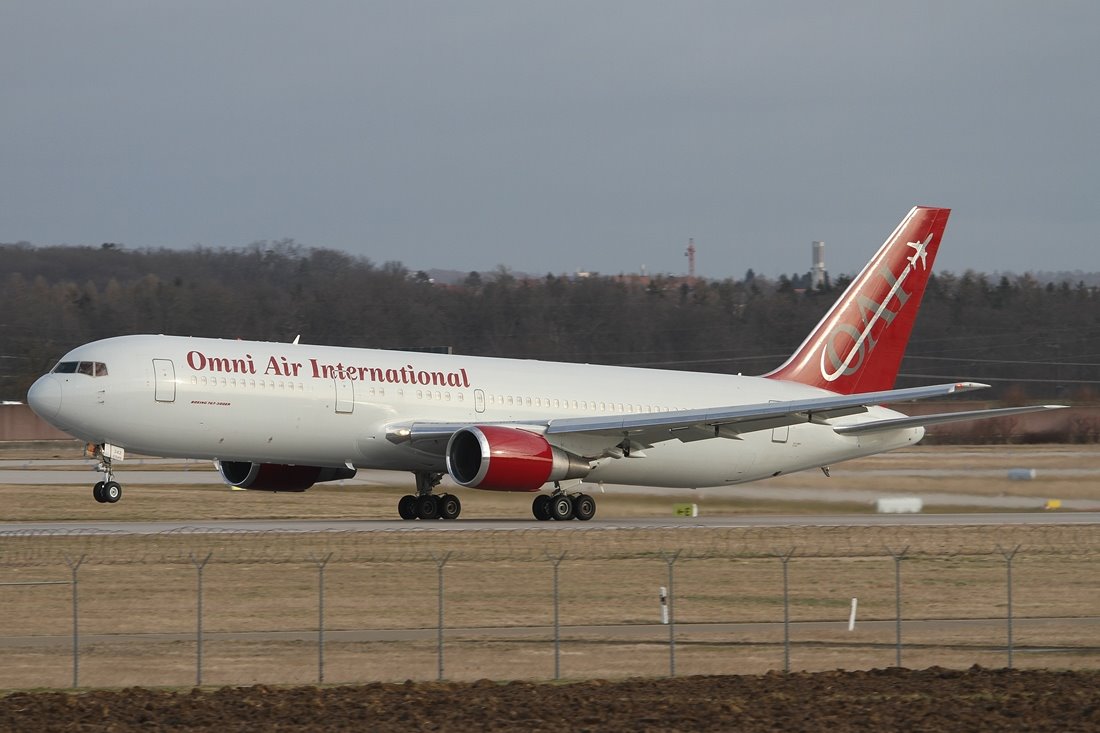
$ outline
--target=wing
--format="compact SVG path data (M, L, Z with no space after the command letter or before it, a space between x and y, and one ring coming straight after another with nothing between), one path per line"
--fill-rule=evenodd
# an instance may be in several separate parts
M830 419L867 412L868 406L939 397L989 387L978 383L958 383L805 399L666 412L521 421L485 421L489 424L511 426L543 433L549 442L582 456L621 455L643 450L659 442L675 439L685 442L719 437L736 439L743 434L803 423L827 424ZM891 430L957 420L980 419L1058 407L1044 406L975 411L891 419L834 427L839 434L855 434ZM473 423L420 422L388 425L387 438L393 443L407 443L424 452L442 455L452 433Z

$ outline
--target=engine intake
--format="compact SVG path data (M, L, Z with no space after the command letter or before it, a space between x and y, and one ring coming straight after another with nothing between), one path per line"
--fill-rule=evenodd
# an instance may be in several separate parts
M231 486L248 489L277 492L301 492L307 490L316 483L351 478L355 476L357 470L343 466L337 468L297 465L272 464L236 461L216 461L217 468L224 481Z
M449 439L446 451L446 462L448 473L455 482L464 487L492 490L533 492L539 490L546 482L585 477L592 469L586 460L549 444L543 436L526 430L500 426L471 426L458 429Z

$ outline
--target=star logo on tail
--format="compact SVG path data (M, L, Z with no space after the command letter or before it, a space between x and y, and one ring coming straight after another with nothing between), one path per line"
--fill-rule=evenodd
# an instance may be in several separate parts
M926 250L933 236L931 232L923 242L908 242L907 245L915 250L914 254L906 258L912 268L916 267L917 260L919 259L921 264L921 269L927 269L926 258L927 254Z

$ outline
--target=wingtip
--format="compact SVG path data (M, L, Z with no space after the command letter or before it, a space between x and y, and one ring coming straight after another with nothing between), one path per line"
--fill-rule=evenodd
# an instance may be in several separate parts
M953 391L958 392L970 391L990 388L991 385L975 382L956 382Z

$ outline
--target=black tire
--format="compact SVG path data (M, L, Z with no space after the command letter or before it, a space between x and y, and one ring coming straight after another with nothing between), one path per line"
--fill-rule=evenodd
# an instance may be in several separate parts
M576 519L582 521L587 521L593 518L596 512L596 503L591 496L582 493L572 497L573 512Z
M405 495L399 500L398 507L399 516L404 520L413 520L417 519L417 497L413 495Z
M438 504L440 517L445 520L452 520L457 518L461 512L461 504L457 496L447 494L439 496Z
M114 481L109 481L104 484L101 493L106 503L116 503L121 499L122 493L122 489L121 485Z
M554 520L562 521L566 521L573 518L573 504L571 498L565 495L551 497L550 506L551 515Z
M93 497L97 503L106 503L106 500L103 495L103 489L105 482L101 481L96 483L93 487Z
M532 512L535 518L540 521L546 521L552 519L550 508L551 497L545 494L539 494L534 499L532 503Z
M437 496L430 494L426 494L417 497L416 502L417 515L419 519L426 520L434 520L439 518L439 502Z

